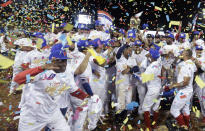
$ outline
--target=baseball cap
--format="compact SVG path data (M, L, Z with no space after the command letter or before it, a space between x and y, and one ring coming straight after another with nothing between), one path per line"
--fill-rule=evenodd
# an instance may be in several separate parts
M136 38L136 34L134 30L128 30L128 38Z
M159 51L152 48L150 48L149 52L152 58L156 60L157 59L161 56L160 55Z
M142 46L143 45L141 41L140 40L136 40L134 43L135 46Z
M86 47L90 46L91 44L92 46L92 41L84 40L80 40L77 42L77 46L80 52L81 51L82 51L86 49Z
M67 23L64 23L60 24L60 27L63 28L67 25Z
M108 45L109 47L110 42L109 44L110 39L106 39L108 40L102 41L102 44L107 47Z
M165 33L171 34L171 31L167 30L166 29Z
M86 24L83 24L79 23L77 28L83 30L87 29L86 28Z
M95 21L95 26L104 26L104 24L100 23L102 22L98 20Z
M157 45L154 43L150 44L152 45L156 48L155 49L159 51L161 47Z
M185 33L181 33L179 37L180 38L185 39L186 38L186 34Z
M194 35L199 35L200 32L198 31L194 31Z
M203 46L196 46L196 50L203 50Z
M102 44L102 40L101 42L100 38L97 38L92 41L92 45L95 49L96 48L101 44Z
M168 37L169 38L170 38L174 39L174 35L173 34L169 34Z
M147 24L143 24L142 26L143 30L147 28L148 27L150 26Z
M60 60L69 59L67 56L67 54L65 50L59 49L54 49L53 53L52 51L49 57L49 61L50 60L53 58L62 59Z
M34 33L30 36L37 37L39 38L44 36L44 34L40 32L36 32Z
M56 50L61 50L65 48L69 48L69 45L64 45L64 47L62 43L58 43L58 44L53 45L51 49L51 52L54 52Z
M146 37L149 38L154 38L154 35L150 34L147 34Z
M120 30L119 28L119 32L124 35L125 35L125 30L121 28Z
M158 34L154 36L156 37L154 38L160 38L160 35Z

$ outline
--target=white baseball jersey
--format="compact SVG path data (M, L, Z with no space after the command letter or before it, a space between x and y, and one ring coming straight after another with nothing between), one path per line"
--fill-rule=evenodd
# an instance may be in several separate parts
M58 104L59 103L57 103L61 95L67 91L70 93L74 92L78 89L74 81L73 75L71 72L67 71L63 73L55 73L54 71L50 70L38 74L36 77L35 75L35 77L31 84L28 85L28 91L25 97L26 97L24 105L22 105L23 107L25 106L37 114L38 117L42 119L42 118L46 120L47 119L49 118L49 114L51 114L57 109L59 109Z
M182 65L179 71L179 73L177 79L177 83L179 83L183 81L184 81L184 77L189 77L191 78L189 84L186 86L182 88L178 88L181 90L189 91L193 92L193 86L194 72L196 72L197 69L195 64L194 64L192 60L188 60L184 62L183 67Z
M154 79L148 82L147 81L147 86L150 90L151 87L153 90L159 90L161 87L161 79L158 77L161 76L161 71L162 65L160 61L155 61L151 63L146 69L144 73L147 74L154 74Z
M91 31L89 36L88 37L88 38L93 40L99 38L103 41L110 39L110 34L108 34L102 31L92 30L94 31Z
M50 52L48 49L42 51L38 51L36 48L35 50L31 51L25 56L24 63L27 63L25 64L29 63L29 68L32 68L44 65L49 59L48 59Z
M72 59L68 59L68 65L69 63L73 72L74 72L82 62L84 60L85 54L82 53L76 50L68 53L68 57ZM81 78L91 78L92 76L92 69L90 63L91 62L88 62L87 68L86 69L83 73L79 75ZM92 60L92 57L90 57L90 60L88 61L93 61Z
M172 53L176 56L179 56L179 53L180 51L177 45L173 43L172 45L166 45L162 48L159 50L164 54L168 54L170 52L174 52Z
M89 38L88 37L88 35L86 34L79 34L77 31L77 33L73 35L72 39L77 42L77 41L81 40Z
M130 79L129 81L130 75L128 74L124 74L123 76L122 71L126 69L127 69L128 64L130 64L132 63L129 63L129 59L130 58L126 59L123 54L121 57L121 58L116 60L116 70L117 68L116 76L116 80L123 80L123 83L127 85L131 84L130 83Z
M140 54L137 54L133 52L132 56L136 61L138 67L139 65L140 71L142 68L146 68L147 67L143 65L144 62L143 61L148 58L146 56L149 52L143 49Z
M191 49L191 44L187 41L186 41L182 43L178 42L176 42L176 44L178 47L180 51L186 49Z

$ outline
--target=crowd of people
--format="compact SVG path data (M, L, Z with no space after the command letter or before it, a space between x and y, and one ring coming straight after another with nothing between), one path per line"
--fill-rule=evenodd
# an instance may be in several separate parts
M15 56L13 68L13 77L10 86L10 94L15 94L17 88L22 88L21 99L19 106L21 110L18 128L21 131L39 131L46 127L46 130L74 131L95 130L97 126L98 121L106 119L106 114L114 109L119 116L126 110L128 111L137 110L139 115L144 121L145 129L150 131L157 128L158 124L160 104L161 100L165 97L175 96L170 109L171 115L175 118L180 128L187 131L190 127L190 113L194 93L198 96L201 108L201 114L205 123L204 83L205 79L205 44L203 38L201 40L202 32L196 31L192 32L194 36L192 40L186 33L181 32L181 24L179 27L178 32L166 31L161 34L157 31L153 34L146 33L146 29L142 31L135 27L131 23L130 27L127 31L123 29L112 26L109 30L104 30L102 21L95 20L95 29L91 29L85 24L78 23L78 27L70 30L65 30L65 26L69 26L69 24L62 24L51 31L46 32L42 31L28 33L19 31L12 33L1 33L0 46L2 55L7 56L11 50L15 52ZM15 39L12 35L16 35Z

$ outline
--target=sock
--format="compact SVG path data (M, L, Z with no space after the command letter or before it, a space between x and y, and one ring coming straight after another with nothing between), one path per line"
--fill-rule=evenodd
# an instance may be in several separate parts
M150 115L149 111L145 111L147 112L144 112L144 121L146 128L150 128L149 129L151 128Z
M157 127L157 123L159 115L159 112L154 112L153 118L153 122L155 122L153 126L152 124L153 128L155 128Z
M184 121L187 127L189 127L190 117L190 115L184 115Z
M182 114L180 114L176 119L179 125L181 126L185 125L184 118Z

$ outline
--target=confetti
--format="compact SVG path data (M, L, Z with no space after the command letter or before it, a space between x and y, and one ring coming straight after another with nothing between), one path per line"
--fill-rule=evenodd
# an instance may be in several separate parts
M117 85L123 82L124 80L125 82L125 79L121 79L121 80L116 81L116 85Z
M159 101L157 99L153 99L153 102L156 103Z
M14 61L0 54L0 69L6 69L10 67L14 64Z
M0 83L9 83L9 81L4 80L0 79Z
M64 30L69 31L71 31L72 30L74 26L70 24L66 24L66 27L65 25Z
M12 0L7 1L6 3L2 4L1 3L1 7L5 7L11 4L12 2Z
M166 19L168 23L170 20L169 15L166 15Z
M142 73L141 75L142 83L145 83L154 79L154 74L148 74Z
M129 124L128 125L128 129L131 130L134 128Z
M112 79L112 81L114 81L116 77L114 76Z
M196 117L199 118L200 118L200 112L201 111L197 110L196 110L195 114L196 112Z
M170 21L169 26L170 29L172 25L180 25L180 21Z
M64 10L65 12L69 10L69 8L68 7L64 7Z
M106 59L101 56L97 56L94 50L92 49L88 49L88 50L95 59L97 60L98 64L102 65L103 64L106 62Z
M161 10L163 9L157 6L155 6L155 10L163 11Z
M26 77L26 83L29 83L31 79L30 76L30 74L27 74Z
M47 17L52 20L54 20L54 17L48 14L47 13Z
M12 108L12 105L9 105L9 110L13 109Z
M153 120L152 125L156 124L155 120L154 122Z
M123 122L123 124L126 124L128 121L129 120L127 116L126 118Z
M205 86L205 84L203 80L197 75L195 78L195 81L200 88L204 88Z
M54 32L55 24L53 22L52 27L52 34Z

